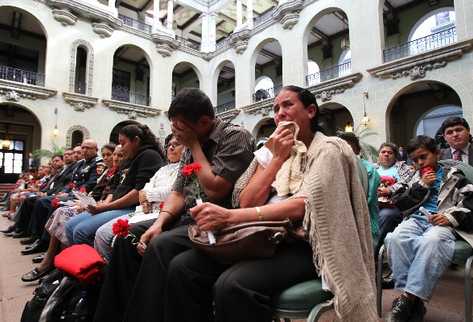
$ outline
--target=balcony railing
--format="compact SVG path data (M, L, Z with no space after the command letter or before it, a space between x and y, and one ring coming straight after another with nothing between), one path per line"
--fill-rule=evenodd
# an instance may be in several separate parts
M200 44L197 43L183 37L179 36L176 35L176 39L180 44L182 46L190 48L195 50L200 51Z
M273 98L277 95L282 87L282 85L277 85L273 87L266 89L260 89L256 91L253 95L253 102L257 102L268 99Z
M447 46L456 42L457 38L456 28L454 27L429 35L425 37L410 41L401 45L390 48L384 50L383 54L384 58L384 62L389 62L398 59L423 53L428 51Z
M119 19L126 25L132 28L143 31L143 32L150 33L152 32L152 26L143 22L121 14L119 14Z
M114 100L131 103L134 104L146 106L149 106L150 102L150 97L145 94L147 93L130 91L128 88L120 86L113 86L112 89L112 100Z
M321 82L332 79L340 77L345 76L351 73L351 60L349 60L344 63L319 71L319 72L307 75L306 78L307 86L313 86Z
M276 8L274 7L261 15L254 18L254 27L255 27L271 19L272 15Z
M39 73L31 71L10 67L11 66L0 65L0 79L8 80L27 84L40 86L44 86L44 74Z
M225 37L225 38L216 43L216 50L218 50L225 47L229 45L230 41L230 37Z
M215 107L215 111L217 114L225 112L231 110L235 108L235 101L231 101L223 104L220 104Z

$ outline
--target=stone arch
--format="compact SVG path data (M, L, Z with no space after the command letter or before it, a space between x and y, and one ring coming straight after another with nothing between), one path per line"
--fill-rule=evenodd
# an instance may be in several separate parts
M443 6L445 7L438 8L434 10L429 11L416 21L414 25L411 27L407 38L406 41L410 41L414 39L410 39L412 38L413 34L418 28L421 25L428 19L434 15L435 15L441 12L447 11L451 11L455 12L455 10L454 6Z
M0 8L3 7L10 7L25 11L26 12L35 18L45 36L46 40L48 39L48 33L42 18L41 18L37 12L34 12L29 10L30 8L23 7L20 2L18 4L16 0L14 4L10 4L6 3L2 4L0 2Z
M260 41L255 47L251 55L250 64L251 68L250 69L251 75L250 79L251 85L251 90L254 92L256 81L256 65L259 53L263 50L265 46L274 42L275 42L281 51L281 60L280 64L281 72L281 83L283 78L282 72L283 60L282 48L281 41L274 37L269 37ZM270 77L272 80L275 87L282 84L278 84L276 80ZM276 89L272 95L272 96L276 96ZM256 100L256 96L253 94L253 100Z
M79 125L74 125L67 130L66 137L66 143L67 147L72 148L72 137L74 132L77 131L78 131L82 132L84 141L85 139L90 139L90 133L88 129L83 126Z
M4 164L1 162L8 162L1 154L0 158L0 167L6 166L0 169L0 183L9 182L15 182L18 176L18 173L30 166L30 155L33 151L41 148L42 125L40 120L36 114L28 107L14 102L5 102L0 104L0 141L4 140L11 141L18 141L22 142L21 146L14 145L15 149L7 153L13 153L13 159L10 159L10 164ZM21 170L17 167L21 164Z
M215 107L218 107L224 104L230 105L235 103L236 86L235 79L236 76L235 71L235 65L230 59L225 59L219 63L212 74L212 91L215 91L216 95ZM219 85L226 86L230 85L229 87L231 88L231 84L233 81L233 88L231 91L231 95L219 95L223 93L220 90ZM233 73L230 71L233 67ZM228 69L224 70L225 66ZM222 72L224 76L221 77ZM231 79L233 75L233 80ZM219 81L222 79L222 82ZM228 91L228 87L226 90Z
M174 75L175 71L178 66L186 66L186 65L190 67L197 77L198 82L199 84L198 88L202 89L203 87L203 77L201 72L194 63L191 62L187 60L182 60L177 62L176 62L172 68L172 79L173 85L172 92L173 90L173 95L177 94L178 89L177 91L174 87Z
M276 128L276 125L273 117L264 117L255 125L252 131L253 136L255 137L257 142L263 138L267 138Z
M127 120L125 121L120 122L114 126L110 134L109 141L110 142L117 144L119 144L118 140L119 130L125 126L133 124L140 124L139 122L131 120Z
M406 85L396 92L389 102L385 116L385 120L387 139L399 145L403 145L407 144L408 140L416 135L415 131L420 118L435 107L446 104L464 107L460 93L453 87L445 82L433 80L421 80ZM416 109L408 109L404 107L409 106L416 106ZM419 104L414 101L419 99ZM399 113L402 109L403 113Z
M319 106L319 125L324 129L324 133L328 135L336 135L336 131L347 131L350 125L353 132L354 123L354 119L350 111L347 107L340 103L332 102L328 102Z
M92 45L88 42L84 40L80 39L73 42L71 49L71 53L69 87L70 92L74 93L75 89L75 79L76 71L77 51L80 46L85 47L87 51L86 79L86 93L84 94L91 96L92 94L93 83L94 63L94 51Z
M339 59L342 53L346 50L350 50L350 44L352 37L350 33L350 21L351 23L350 14L351 10L340 5L334 5L320 10L312 16L312 18L304 25L303 30L303 46L304 54L303 56L305 60L304 69L304 76L306 79L306 83L308 83L307 77L308 75L308 68L307 64L311 58L309 55L309 47L311 39L310 34L313 27L325 16L335 12L341 12L345 15L347 20L348 40L348 47L341 51L340 54L333 57L334 59L332 64L337 66L340 64ZM319 78L323 81L334 77L330 76L330 75L334 74L336 77L341 76L339 72L332 73L325 70L327 66L323 66L322 61L315 62L319 65L320 71ZM349 68L351 72L351 63L350 66L346 66L342 68ZM345 74L349 73L348 69ZM334 66L328 66L330 67L336 67ZM327 76L323 75L327 74Z

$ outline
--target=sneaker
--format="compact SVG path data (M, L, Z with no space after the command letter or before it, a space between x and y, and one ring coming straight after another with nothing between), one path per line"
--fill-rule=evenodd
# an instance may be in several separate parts
M401 296L395 299L392 304L392 308L390 316L389 322L409 322L409 319L411 315L411 313L415 305L415 302L409 301L407 297L406 297L402 295Z
M424 317L426 313L426 309L424 303L421 299L418 299L415 304L410 317L409 320L409 322L422 322L424 321Z

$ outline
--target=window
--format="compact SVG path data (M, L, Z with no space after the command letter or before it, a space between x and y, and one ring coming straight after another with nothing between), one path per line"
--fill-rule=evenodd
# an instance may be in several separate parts
M19 140L11 140L9 145L3 144L0 148L0 168L3 168L3 174L21 174L23 167L23 158L24 142Z

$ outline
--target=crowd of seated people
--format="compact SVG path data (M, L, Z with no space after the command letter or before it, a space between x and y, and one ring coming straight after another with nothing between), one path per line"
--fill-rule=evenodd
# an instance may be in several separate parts
M140 124L127 125L119 130L119 145L107 144L102 147L100 158L96 142L87 138L80 146L52 157L49 165L22 174L13 191L5 198L6 208L5 215L15 222L3 232L7 236L26 238L23 254L45 253L32 259L40 265L21 276L24 282L36 281L54 269L54 257L63 249L76 244L86 244L94 247L107 263L93 321L190 321L273 321L272 299L289 286L319 277L334 297L336 313L341 321L378 321L375 304L374 255L382 245L386 246L396 288L402 291L393 303L390 321L422 321L425 311L424 301L428 301L438 280L451 261L457 230L467 234L473 230L472 186L458 166L439 163L442 158L468 163L472 157L468 122L461 118L448 118L440 128L449 147L440 151L435 140L425 136L414 137L405 148L409 160L400 160L398 147L390 142L380 145L377 165L360 158L360 140L352 133L341 133L336 137L325 136L318 123L319 109L315 96L308 90L295 86L282 87L273 104L275 132L256 149L253 136L241 127L218 119L209 98L198 89L184 89L175 96L168 111L172 131L163 147L148 126ZM236 224L286 220L291 222L291 234L277 246L276 252L270 258L248 258L229 263L220 261L193 246L188 230L190 224L211 235ZM113 226L120 220L129 220L132 238L115 235ZM199 166L192 181L183 170L191 164ZM97 202L84 204L81 195L91 196Z

